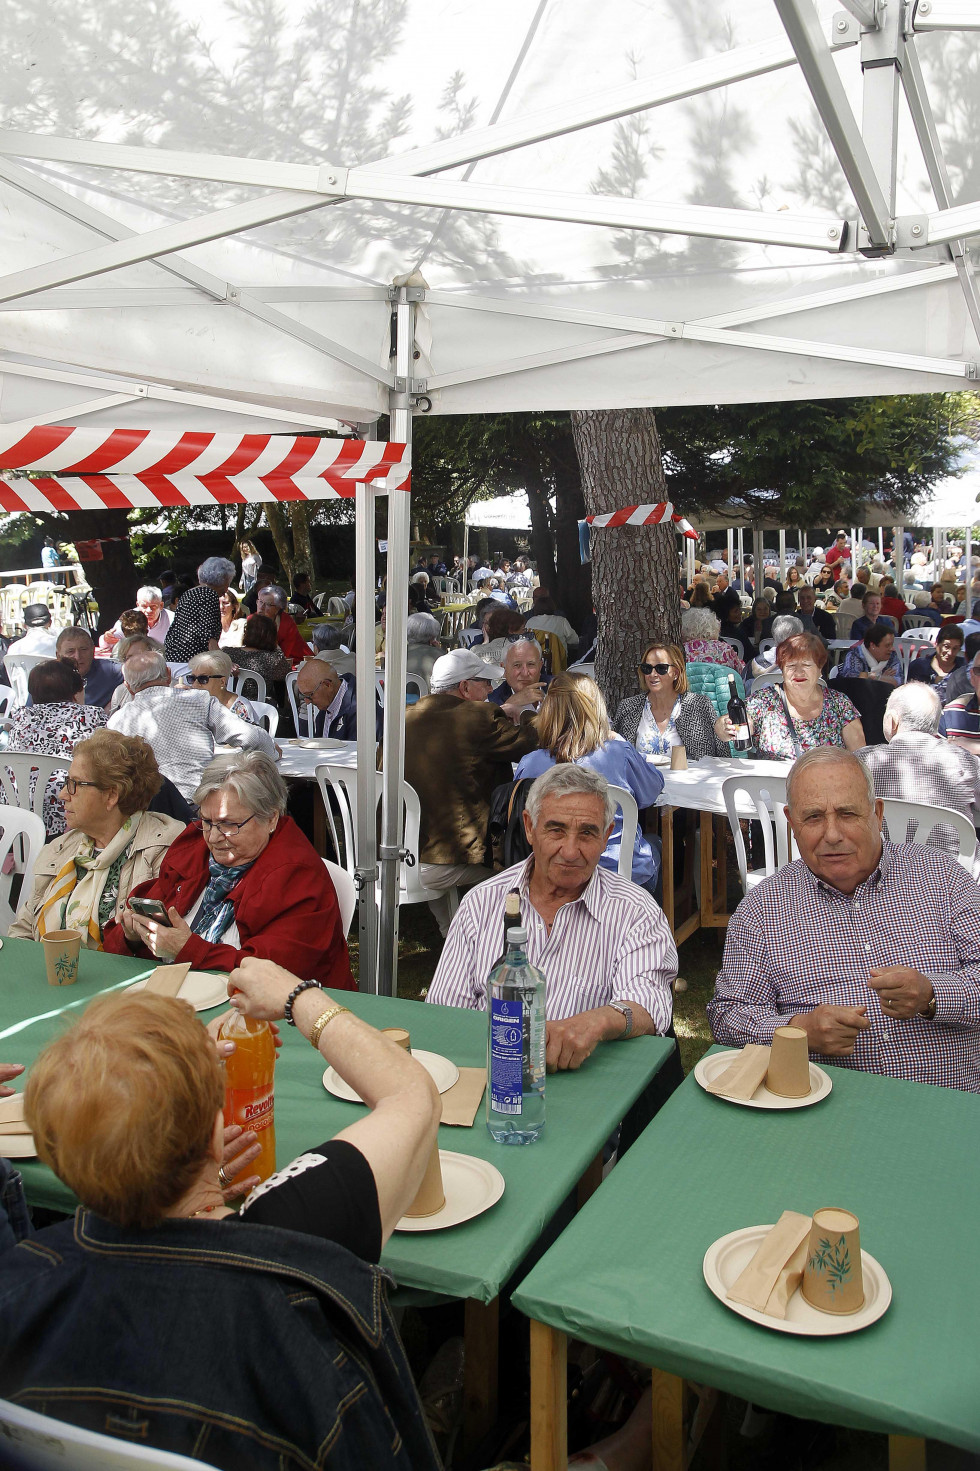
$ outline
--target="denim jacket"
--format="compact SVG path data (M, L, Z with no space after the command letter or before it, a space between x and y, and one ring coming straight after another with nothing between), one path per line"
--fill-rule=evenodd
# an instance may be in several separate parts
M121 1229L81 1207L72 1219L43 1230L0 1256L0 1395L41 1413L96 1431L225 1467L250 1471L438 1471L439 1463L386 1302L386 1274L333 1243L277 1228L235 1221L169 1220L147 1231Z
M32 1227L23 1189L21 1175L7 1159L0 1157L0 1254L32 1234Z

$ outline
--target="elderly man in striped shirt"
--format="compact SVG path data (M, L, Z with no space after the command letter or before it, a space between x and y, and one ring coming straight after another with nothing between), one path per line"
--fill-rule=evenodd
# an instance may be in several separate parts
M776 1027L791 1024L807 1031L810 1052L837 1064L910 1080L980 1092L980 887L950 855L923 844L882 842L882 801L876 800L870 773L856 756L833 746L812 749L796 761L787 783L788 815L801 857L759 884L742 900L729 923L722 966L708 1013L715 1040L731 1045L768 1044Z
M612 827L615 808L605 777L583 766L564 764L551 768L532 784L523 818L533 852L532 857L475 886L465 895L452 921L427 1000L431 1003L485 1009L487 976L502 951L505 900L512 889L519 892L529 960L544 972L547 983L547 1062L549 1069L578 1069L601 1042L637 1035L669 1033L672 1013L672 987L677 971L677 953L662 910L645 890L598 864Z

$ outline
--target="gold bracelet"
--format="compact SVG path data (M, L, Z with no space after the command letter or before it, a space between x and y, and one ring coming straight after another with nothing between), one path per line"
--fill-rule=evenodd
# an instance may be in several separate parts
M339 1005L327 1010L318 1017L311 1030L310 1041L314 1049L318 1049L319 1039L326 1026L337 1016L344 1013L350 1014L350 1009Z

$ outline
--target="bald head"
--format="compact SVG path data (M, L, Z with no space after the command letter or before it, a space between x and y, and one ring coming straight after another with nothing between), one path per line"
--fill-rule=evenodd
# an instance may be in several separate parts
M297 669L296 690L299 697L319 710L325 710L331 705L339 690L342 680L332 665L320 656L306 661Z
M137 649L128 656L122 667L125 684L132 694L149 687L168 687L171 682L171 674L165 658L161 652Z

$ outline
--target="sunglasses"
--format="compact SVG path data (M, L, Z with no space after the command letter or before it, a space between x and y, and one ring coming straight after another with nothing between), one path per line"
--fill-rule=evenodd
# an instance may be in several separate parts
M668 663L659 663L653 664L644 662L639 664L639 672L645 676L655 673L661 676L666 675L671 672L672 666Z
M216 678L224 678L224 676L213 674L198 674L187 673L183 676L185 684L198 684L203 685Z

